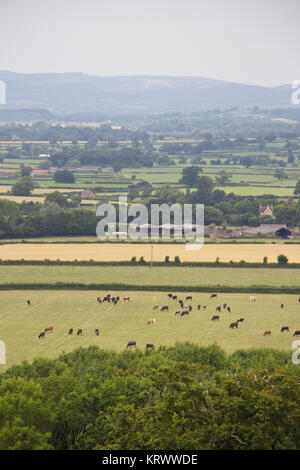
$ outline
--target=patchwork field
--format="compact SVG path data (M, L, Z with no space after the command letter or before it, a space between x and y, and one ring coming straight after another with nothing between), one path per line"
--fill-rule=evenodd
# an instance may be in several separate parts
M151 261L151 244L145 243L141 244L111 243L87 244L27 244L4 244L0 246L0 259L17 259L38 260L49 259L54 260L58 259L63 260L88 260L92 259L96 261L129 261L134 255L138 259L143 256L145 260ZM205 244L201 249L193 250L187 250L185 244L173 244L157 244L153 246L153 261L164 261L165 256L169 256L170 260L174 260L175 256L179 256L181 261L208 261L212 262L219 258L219 261L239 261L244 260L250 262L262 262L265 255L269 262L277 262L278 255L283 254L288 257L289 262L300 262L300 250L298 245L288 244L285 245L275 244Z
M122 298L118 305L97 302L96 298L105 294L104 292L54 291L12 291L0 293L1 308L0 313L0 339L6 343L6 365L0 365L1 370L25 360L29 361L38 356L53 358L64 352L68 352L80 346L98 345L102 348L120 350L126 348L127 341L137 341L137 348L144 349L147 343L153 343L157 347L187 341L202 345L216 343L229 352L243 348L268 347L292 351L293 331L300 328L300 305L297 300L297 296L289 295L256 295L256 302L249 302L247 294L218 294L218 299L210 299L209 294L194 294L191 303L193 309L188 317L174 316L178 304L167 297L167 293L147 292L130 292L130 302L124 302L122 296L129 292L116 292ZM216 313L216 306L225 302L231 307L231 314L222 310L219 321L211 321L212 315ZM54 326L54 333L47 333L45 339L38 339L38 335L47 326ZM238 329L230 329L229 324L241 317L245 319ZM170 306L169 312L151 309L156 304ZM280 333L281 326L289 326L290 333ZM267 328L272 330L272 335L264 338L263 333ZM155 325L147 325L147 320L154 317L157 321ZM207 309L196 310L198 304L207 304ZM76 328L82 328L83 336L76 336ZM75 335L68 336L68 328L74 328ZM95 328L100 329L100 336L95 335ZM27 299L31 299L31 306L27 305ZM280 303L284 303L284 309L280 308ZM179 294L184 300L186 295Z

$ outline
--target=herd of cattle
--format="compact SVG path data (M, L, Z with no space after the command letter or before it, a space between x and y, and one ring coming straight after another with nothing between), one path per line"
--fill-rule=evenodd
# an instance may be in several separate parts
M192 301L192 296L186 296L185 299L178 299L178 295L169 294L167 294L169 298L179 303L180 309L175 311L175 316L180 315L181 317L189 315L193 308L191 304L187 304L188 301ZM97 297L97 302L100 304L106 302L116 306L120 300L120 296L112 296L111 294L107 294L104 298ZM223 303L223 305L217 305L216 310L220 314L222 310L231 313L231 308L227 303ZM53 326L47 326L43 331L39 333L38 338L45 338L47 332L53 333ZM238 318L237 320L229 324L229 329L237 329L240 323L244 322L244 318ZM210 321L219 321L221 315L213 314ZM147 325L156 324L156 318L151 318L147 321ZM280 332L282 333L289 332L289 326L282 326ZM169 305L162 305L159 311L169 311ZM136 341L129 341L126 347L136 347ZM197 306L197 310L206 310L207 306L199 304ZM82 336L83 332L82 328L78 328L76 332L77 336ZM270 336L272 332L271 330L265 330L262 336ZM150 343L146 344L146 349L152 349L156 346ZM248 300L251 302L255 302L256 300L255 296L250 295ZM300 336L300 330L295 330L292 336ZM122 298L124 302L130 301L129 295ZM97 337L101 333L97 327L94 332ZM68 331L68 335L73 335L74 331L71 327ZM209 299L217 298L217 294L211 294ZM159 309L159 305L155 303L153 310ZM31 306L31 301L27 299L27 304ZM281 309L284 309L284 304L281 304ZM300 296L297 301L300 303Z

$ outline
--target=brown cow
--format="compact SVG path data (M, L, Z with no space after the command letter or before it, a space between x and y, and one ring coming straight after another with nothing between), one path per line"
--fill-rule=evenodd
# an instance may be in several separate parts
M129 301L130 299L130 297L128 296L124 297L123 298L124 301Z
M47 332L51 332L52 334L53 330L53 326L47 326L44 330L45 334Z
M270 336L271 334L271 330L265 330L263 336Z
M153 310L156 309L158 309L159 305L158 307L158 304L156 304L153 306Z
M150 319L149 319L147 323L147 325L151 324L155 324L156 323L156 319L154 318Z

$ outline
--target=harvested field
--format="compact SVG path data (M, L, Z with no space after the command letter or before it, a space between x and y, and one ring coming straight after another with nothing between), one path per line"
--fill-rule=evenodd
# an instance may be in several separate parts
M39 260L47 259L54 260L58 259L63 260L88 260L92 259L96 261L128 261L134 256L138 259L143 256L145 260L151 261L151 245L146 243L142 244L110 243L88 244L25 244L5 244L0 246L0 258L5 260L9 259L18 260L16 259ZM164 261L165 256L169 256L171 261L177 256L183 261L207 261L214 262L218 256L220 262L239 261L244 260L250 262L262 262L264 256L268 257L268 262L277 262L277 256L283 254L287 256L289 262L300 262L300 250L298 245L262 244L205 244L200 250L187 250L184 244L173 244L155 244L153 250L153 261Z

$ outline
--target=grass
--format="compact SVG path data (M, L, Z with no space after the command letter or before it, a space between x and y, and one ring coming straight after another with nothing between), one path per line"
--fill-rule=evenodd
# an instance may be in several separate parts
M1 308L0 313L0 322L1 340L6 343L7 366L0 365L0 371L23 360L32 361L36 356L54 358L63 352L69 352L80 346L84 347L95 344L105 349L123 350L130 340L136 341L138 348L144 349L146 343L153 343L157 348L161 345L171 345L178 341L189 341L201 345L218 344L228 352L243 348L254 348L269 347L284 350L291 350L293 330L300 329L299 306L296 295L256 295L256 302L249 302L247 294L218 294L218 299L210 299L208 294L193 294L192 311L189 317L174 316L178 304L174 301L170 301L165 292L130 292L130 302L121 301L116 307L110 304L97 304L96 296L103 296L105 292L57 291L12 291L0 293ZM216 306L225 302L231 306L231 313L221 311L219 322L212 322L211 317L216 311ZM229 329L229 324L242 316L245 320L236 331ZM47 326L54 326L53 334L48 333L45 339L38 339L38 335ZM68 328L83 328L83 336L68 336ZM170 306L170 312L153 311L152 306L156 304ZM280 327L288 325L291 333L284 334L280 333ZM271 337L263 337L263 331L271 328L272 333ZM156 325L147 325L147 320L153 317L157 319ZM206 304L208 309L197 311L198 304ZM94 334L95 327L100 329L100 337ZM117 292L121 298L128 292ZM31 299L31 306L27 306L27 299ZM280 303L284 303L284 309L280 308ZM185 298L182 294L179 298Z
M120 283L124 284L153 286L157 285L164 286L197 286L222 286L245 287L259 286L278 287L295 287L300 286L300 270L285 269L233 268L181 267L182 268L170 267L117 266L18 266L0 266L0 284L29 282L34 283L54 283L59 282L89 284Z

